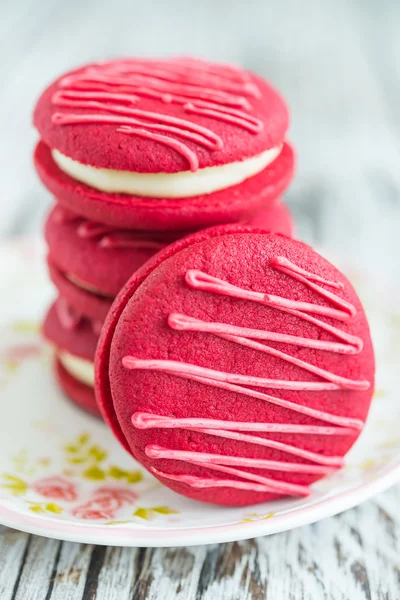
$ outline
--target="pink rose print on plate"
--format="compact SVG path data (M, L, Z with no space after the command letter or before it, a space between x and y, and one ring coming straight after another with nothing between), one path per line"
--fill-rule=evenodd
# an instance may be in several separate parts
M114 515L105 511L91 507L93 506L89 502L86 504L73 509L72 514L75 517L79 519L90 520L108 520L112 519Z
M137 499L138 495L133 491L129 489L124 488L106 487L102 487L95 490L93 497L98 502L106 503L112 503L119 506L117 507L119 508L126 504L131 504Z
M71 513L77 518L89 520L102 519L110 520L116 516L116 512L124 506L132 504L138 497L136 493L131 490L125 488L105 487L101 487L94 491L92 498L87 502L75 508Z
M60 476L55 476L42 479L34 483L33 488L37 493L47 498L62 500L69 502L77 501L77 494L75 485L66 479Z

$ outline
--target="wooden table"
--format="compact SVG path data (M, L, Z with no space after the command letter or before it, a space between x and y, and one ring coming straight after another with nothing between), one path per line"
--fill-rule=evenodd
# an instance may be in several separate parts
M204 0L196 4L182 0L156 1L113 0L110 4L92 0L69 0L65 2L24 0L0 3L0 124L1 130L0 235L19 235L38 231L51 199L39 184L31 166L30 152L37 135L29 126L33 102L45 84L64 69L91 59L130 54L150 55L184 53L237 62L268 76L289 100L292 116L291 136L299 155L298 175L286 197L296 217L300 238L344 251L381 271L386 269L395 283L399 273L400 166L400 39L399 35L400 3L393 0L348 0L268 1ZM228 600L260 599L280 600L398 600L400 596L400 490L399 486L340 516L282 534L245 542L181 549L122 549L63 543L0 528L0 600L112 600L136 599Z
M400 486L359 507L318 523L283 533L248 541L206 546L162 549L144 549L116 548L59 542L6 529L0 532L0 600L146 600L320 600L398 600L400 591L400 559L399 522Z

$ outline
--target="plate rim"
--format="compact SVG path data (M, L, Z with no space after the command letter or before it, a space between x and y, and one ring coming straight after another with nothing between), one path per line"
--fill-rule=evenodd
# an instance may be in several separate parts
M65 522L41 516L26 515L0 504L0 524L27 533L63 541L122 547L170 547L191 546L247 540L282 532L298 527L311 524L325 518L331 517L362 503L399 482L400 478L400 461L383 469L380 475L352 489L305 506L290 513L285 512L270 519L258 519L248 522L238 522L226 525L215 525L204 527L199 527L168 529L150 529L127 527L112 528L107 526Z
M373 477L349 490L323 497L300 508L294 508L276 515L269 519L255 519L251 521L208 525L203 527L149 528L133 524L126 526L109 526L97 524L93 521L84 523L60 520L42 515L28 514L16 509L12 504L12 499L0 498L0 524L27 533L65 541L96 544L106 546L135 547L166 547L195 546L205 544L230 542L250 539L282 532L327 518L352 508L394 485L400 481L400 454L397 459L386 465ZM23 238L14 241L15 246L25 241L34 243L42 250L43 242L35 238ZM0 241L0 251L8 250L12 244Z

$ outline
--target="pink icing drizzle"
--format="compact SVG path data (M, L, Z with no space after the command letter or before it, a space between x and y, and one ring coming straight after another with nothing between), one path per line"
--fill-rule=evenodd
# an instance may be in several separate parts
M85 320L89 321L94 334L99 336L102 328L102 323L96 320L92 320L81 314L63 298L59 297L55 304L57 315L61 325L65 329L72 330L78 327Z
M87 240L97 240L98 246L105 249L129 248L140 250L148 250L152 253L156 252L165 246L165 243L156 240L146 239L142 239L139 234L129 230L121 230L82 218L58 206L54 213L54 221L58 224L62 224L77 223L77 234L79 238Z
M279 333L251 329L220 323L210 323L184 315L172 313L168 318L168 325L175 330L206 332L235 343L255 349L288 362L320 377L323 381L284 381L223 372L183 362L168 360L145 360L126 355L121 362L127 369L147 369L170 373L176 376L265 401L325 422L330 425L312 425L280 423L248 423L214 419L168 417L139 412L133 415L132 422L137 429L161 428L166 429L184 429L271 448L308 460L315 464L304 464L168 449L153 444L146 446L145 452L150 458L177 460L233 475L248 480L244 482L237 479L221 479L163 473L153 467L154 472L165 478L186 483L195 488L216 487L228 487L281 494L310 495L309 487L263 477L236 467L242 467L314 474L324 474L343 466L343 457L327 456L302 449L292 445L251 434L250 432L327 435L351 435L362 429L363 420L335 415L251 389L256 387L304 391L349 389L354 390L367 390L370 385L369 381L348 379L259 342L255 339L291 344L297 346L342 354L358 354L363 348L362 340L309 314L320 315L338 321L348 320L356 314L354 306L320 285L339 290L343 289L343 284L326 280L299 267L283 257L274 257L269 263L271 267L301 282L335 307L308 303L244 289L197 270L188 270L185 277L187 285L195 289L259 303L296 316L328 332L339 341L326 341Z
M98 243L99 247L106 249L128 248L142 250L149 250L155 252L164 247L164 244L155 240L145 239L141 239L139 235L127 230L120 230L87 220L83 220L79 225L77 231L78 236L82 239L90 239L99 238Z
M213 151L222 148L223 144L221 137L208 128L191 121L160 112L148 111L136 107L143 98L150 98L165 104L180 104L186 114L194 114L229 123L254 134L261 132L264 126L261 120L249 114L252 108L248 98L260 98L260 91L245 72L225 65L213 65L206 62L192 59L171 59L159 61L125 59L96 64L65 77L59 83L60 88L52 96L53 105L63 108L77 109L77 112L54 112L52 122L61 125L91 123L116 124L118 132L147 138L173 148L187 160L192 171L198 170L199 164L197 153L184 142L171 136L172 134Z
M55 306L58 318L62 327L65 329L70 330L75 329L80 324L82 317L64 298L61 297L57 299Z

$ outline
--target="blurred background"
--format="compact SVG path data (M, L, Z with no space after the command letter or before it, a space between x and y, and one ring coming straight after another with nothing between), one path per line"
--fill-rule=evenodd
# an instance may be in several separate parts
M377 269L399 273L400 222L400 2L396 0L268 0L188 0L111 0L64 0L3 0L0 4L0 165L0 236L39 235L44 215L52 200L36 177L31 162L31 155L37 136L31 125L32 107L43 88L61 72L87 61L125 55L159 56L181 54L237 63L266 77L279 89L288 102L292 115L289 137L296 148L298 160L296 179L285 196L294 214L299 238Z

